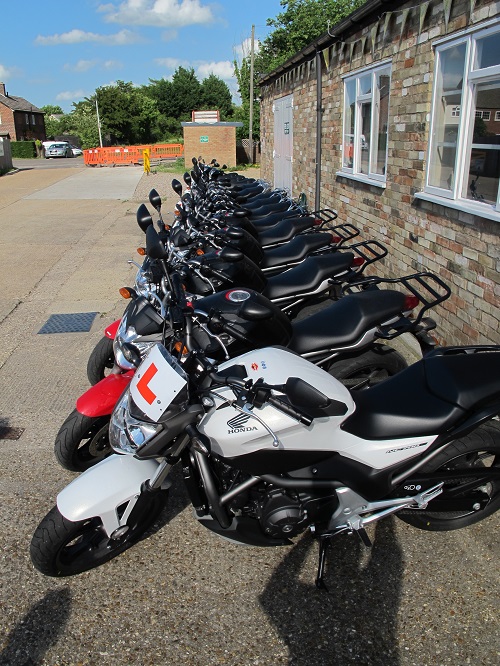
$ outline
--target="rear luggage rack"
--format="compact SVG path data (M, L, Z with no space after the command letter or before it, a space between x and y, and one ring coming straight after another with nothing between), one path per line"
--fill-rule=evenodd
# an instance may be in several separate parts
M451 294L451 289L437 276L429 272L421 272L398 278L383 278L372 276L351 283L344 288L342 292L352 291L353 286L361 289L378 288L380 284L400 284L418 299L421 305L417 315L411 319L404 317L389 326L378 327L378 336L384 339L392 339L405 332L422 333L433 329L437 326L434 320L423 316L429 309L448 299Z

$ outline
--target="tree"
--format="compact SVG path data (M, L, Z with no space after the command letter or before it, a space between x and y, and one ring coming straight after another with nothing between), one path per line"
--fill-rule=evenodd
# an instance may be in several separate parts
M268 73L279 66L311 42L327 32L328 28L336 24L364 3L366 0L281 0L280 4L285 9L276 18L267 20L267 25L275 28L263 41L255 60L257 70L261 73Z
M64 112L62 108L58 105L46 105L40 108L44 113L45 111L46 116L53 115L64 115Z
M180 121L185 120L191 120L191 111L199 108L202 100L202 92L201 85L194 72L194 68L186 69L180 66L175 72L172 78L171 94L168 115L176 118Z
M267 25L275 28L260 44L254 58L254 95L258 95L260 78L264 74L271 72L315 39L327 32L328 27L336 24L365 2L365 0L280 0L284 11L273 18L267 19ZM242 104L236 112L237 118L244 123L244 127L238 130L238 138L249 137L249 128L250 56L246 56L240 64L233 62ZM259 105L254 97L253 138L259 138Z
M222 79L211 73L207 78L202 81L201 86L201 110L219 110L221 120L226 120L232 117L233 113L233 108L231 92L228 87Z

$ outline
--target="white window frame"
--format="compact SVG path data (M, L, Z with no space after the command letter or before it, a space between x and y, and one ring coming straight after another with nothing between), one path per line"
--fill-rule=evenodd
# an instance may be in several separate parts
M494 120L496 121L500 121L500 110L496 110L498 111L495 111L495 116Z
M500 221L500 185L498 189L496 204L492 204L462 197L464 186L469 177L470 156L472 148L472 132L471 115L475 115L474 92L475 85L488 83L500 80L500 64L482 69L473 69L475 61L477 40L500 32L498 24L481 29L470 30L456 39L442 40L434 46L436 54L435 61L434 81L438 80L441 53L455 46L466 45L460 119L459 124L455 166L455 176L452 188L448 190L429 184L430 169L429 165L432 157L435 115L434 110L437 104L438 86L434 86L432 101L430 137L428 149L427 170L424 192L415 194L417 198L424 199L487 218Z
M356 90L355 97L354 138L353 163L352 168L344 166L343 162L340 170L337 175L372 184L381 187L386 187L386 174L380 174L372 172L364 173L360 171L361 153L361 113L362 105L367 102L371 103L370 135L372 139L370 143L368 161L369 166L374 162L372 152L376 145L372 138L376 136L378 117L374 110L379 108L379 104L377 80L377 75L386 70L391 82L392 76L392 60L386 60L375 65L363 68L342 77L343 81L343 120L341 148L343 152L346 129L345 125L346 121L345 104L346 87L349 82L355 81ZM360 79L371 73L371 92L367 94L360 94ZM387 170L388 139L386 143L385 170ZM389 106L390 104L390 91L389 93ZM388 125L389 123L389 112L388 114Z

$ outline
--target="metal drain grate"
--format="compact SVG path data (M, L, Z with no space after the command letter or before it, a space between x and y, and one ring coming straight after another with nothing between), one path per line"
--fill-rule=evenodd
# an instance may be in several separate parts
M51 315L47 321L38 332L38 334L46 334L72 332L88 332L90 329L97 312L89 312L87 313L56 314Z

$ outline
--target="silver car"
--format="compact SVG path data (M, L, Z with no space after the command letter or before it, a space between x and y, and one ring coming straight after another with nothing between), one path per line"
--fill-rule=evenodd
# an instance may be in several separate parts
M71 147L69 143L65 142L55 142L46 148L45 153L45 158L48 159L54 157L74 157L73 152Z

